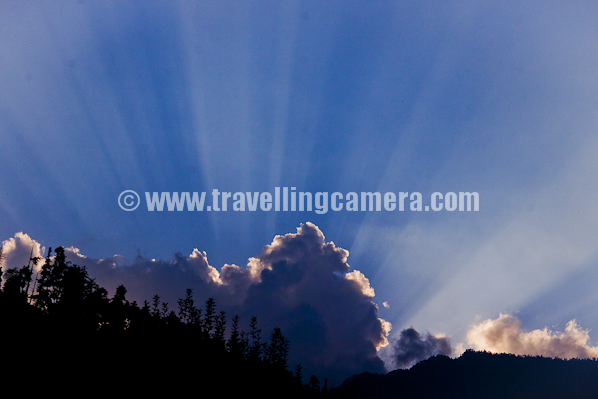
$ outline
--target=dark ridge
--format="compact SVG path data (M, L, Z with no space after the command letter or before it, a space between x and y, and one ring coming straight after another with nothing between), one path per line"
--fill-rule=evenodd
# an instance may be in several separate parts
M494 354L469 350L455 360L441 354L420 362L408 370L395 370L385 375L366 373L355 375L346 380L337 388L331 390L332 396L338 398L408 398L424 399L429 398L457 398L461 399L476 398L492 399L569 398L598 398L598 361L574 359L568 360L539 357L518 356L509 354Z

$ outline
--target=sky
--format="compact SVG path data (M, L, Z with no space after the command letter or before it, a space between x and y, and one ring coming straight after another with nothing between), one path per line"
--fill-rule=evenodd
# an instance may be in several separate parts
M557 2L301 1L137 1L78 1L0 2L0 241L7 256L3 267L26 265L31 248L44 257L49 247L65 246L72 262L86 265L111 293L121 280L139 303L157 293L173 304L191 284L199 301L212 293L223 306L246 315L259 313L265 324L283 324L298 345L309 343L313 370L337 370L336 379L359 370L388 370L413 358L401 343L418 341L418 354L430 348L446 348L446 338L457 352L468 347L518 353L596 357L598 337L598 244L598 174L598 4L588 1ZM421 192L426 206L433 192L479 192L479 211L283 212L150 212L142 206L128 213L116 201L122 191L151 192L273 192L276 186L312 192ZM332 328L340 316L356 334ZM360 359L338 372L351 353Z

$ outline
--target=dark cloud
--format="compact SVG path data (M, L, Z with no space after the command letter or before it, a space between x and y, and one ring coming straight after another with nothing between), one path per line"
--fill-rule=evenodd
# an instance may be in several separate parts
M177 253L172 261L160 261L138 257L130 263L118 255L105 259L90 259L81 254L77 248L66 248L67 258L75 264L85 266L92 277L112 293L117 285L124 284L128 291L128 298L139 303L157 294L174 309L178 298L183 296L187 288L193 288L198 305L210 297L215 298L218 309L226 311L229 316L238 314L246 327L252 315L257 316L263 339L267 339L274 326L280 327L291 343L289 361L291 365L301 364L306 376L314 374L321 378L328 378L329 384L338 384L352 374L366 371L385 373L384 363L378 356L378 349L388 344L387 338L391 328L390 323L378 317L378 307L373 300L375 294L366 276L357 270L352 271L347 261L349 252L327 241L317 226L309 222L297 228L297 233L275 237L271 244L265 246L258 256L250 258L245 267L226 264L219 270L209 265L206 253L196 249L188 256Z
M423 360L436 355L443 355L450 356L452 351L449 339L442 336L434 336L427 332L424 337L412 327L402 331L398 340L394 343L393 348L394 352L393 359L397 368L408 368Z
M278 322L289 337L301 358L295 357L305 368L317 370L328 377L330 382L338 382L342 378L361 371L385 372L383 362L377 355L377 349L387 344L387 337L391 325L377 316L378 307L372 300L374 293L367 278L357 270L349 272L350 267L347 261L348 251L337 247L331 242L326 243L322 233L314 224L308 223L301 226L296 234L275 237L274 241L263 249L262 253L255 259L261 269L261 283L251 285L243 304L245 310L254 312L268 323Z

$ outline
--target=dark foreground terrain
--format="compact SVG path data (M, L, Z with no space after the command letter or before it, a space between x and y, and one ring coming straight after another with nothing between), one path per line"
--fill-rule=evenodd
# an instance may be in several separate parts
M255 317L251 319L248 332L240 330L238 316L229 317L210 299L201 308L195 305L191 289L179 300L175 312L157 296L141 305L127 300L125 287L119 286L112 297L89 276L85 269L66 261L63 248L59 247L51 257L51 249L45 259L33 258L28 266L0 271L0 381L3 391L26 397L55 393L67 397L80 397L92 394L122 397L198 397L323 398L484 398L526 398L598 398L598 360L564 360L467 351L456 360L441 355L421 362L408 370L397 370L384 375L366 373L350 377L341 386L328 389L325 379L322 384L316 376L302 376L301 365L287 365L289 342L278 327L269 334L262 334ZM41 270L33 275L34 265L42 262Z

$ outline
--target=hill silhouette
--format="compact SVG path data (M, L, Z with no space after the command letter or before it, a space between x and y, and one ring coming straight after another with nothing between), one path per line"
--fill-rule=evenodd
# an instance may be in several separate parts
M594 360L583 360L577 359L567 360L538 357L529 357L506 354L496 354L468 350L455 359L443 355L439 355L420 362L408 370L395 370L384 375L367 373L352 376L337 388L331 390L332 396L338 398L369 398L373 399L390 398L416 398L420 399L433 398L460 399L479 398L490 399L499 398L520 399L540 398L544 399L569 398L598 398L598 362Z

